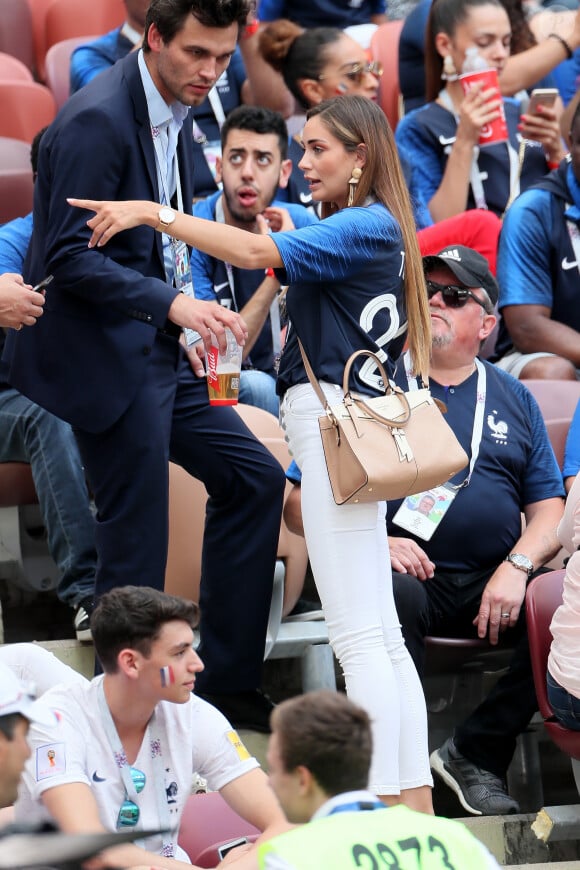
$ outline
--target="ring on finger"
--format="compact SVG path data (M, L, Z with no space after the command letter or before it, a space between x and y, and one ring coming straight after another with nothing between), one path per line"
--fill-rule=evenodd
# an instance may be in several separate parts
M506 612L508 613L502 613L500 614L502 619L509 619L510 617L510 612Z

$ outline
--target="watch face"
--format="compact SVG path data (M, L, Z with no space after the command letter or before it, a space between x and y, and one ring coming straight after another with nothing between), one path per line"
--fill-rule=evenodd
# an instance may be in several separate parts
M165 206L160 209L159 214L159 219L160 223L167 225L171 224L175 219L175 213L172 208Z

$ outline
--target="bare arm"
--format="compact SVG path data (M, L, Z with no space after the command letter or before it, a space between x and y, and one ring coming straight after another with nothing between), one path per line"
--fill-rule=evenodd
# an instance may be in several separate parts
M89 786L84 783L69 783L46 790L42 795L42 801L61 830L67 833L89 833L105 831L100 819L96 802ZM148 864L152 867L161 868L165 870L177 870L193 867L187 863L155 854L132 844L126 844L106 850L83 865L88 870L100 870L107 867L134 867Z
M575 366L580 367L580 336L577 330L550 318L551 310L546 306L527 304L521 305L505 306L502 310L502 315L515 347L520 353L531 353L541 351L550 352L570 360Z
M220 793L229 805L248 822L263 832L257 842L263 842L278 834L288 830L292 827L286 819L271 788L268 783L268 778L262 770L257 768L237 778L222 788ZM251 794L251 801L247 798Z
M474 621L480 638L484 638L489 631L489 641L493 646L497 643L500 632L516 624L525 596L527 578L524 572L507 562L502 562L498 567L488 582L483 593L478 614ZM511 550L527 556L537 568L542 566L557 553L560 547L556 534L556 528L563 514L564 502L559 498L551 498L527 505L524 510L526 519L526 528ZM509 620L501 620L501 613L509 613Z
M271 237L266 235L252 234L238 228L176 212L175 221L167 228L170 235L219 259L227 261L240 268L252 269L283 266L281 257ZM141 225L158 228L160 204L146 201L105 202L68 198L69 204L95 212L95 216L86 223L94 231L88 247L101 247L120 231Z
M242 92L242 99L244 103L266 107L279 112L286 118L294 112L295 100L285 85L281 74L275 71L264 59L259 50L259 30L249 36L245 36L240 39L239 44L247 74L247 79Z
M276 277L266 276L252 296L240 311L248 330L248 337L244 345L243 355L244 359L249 355L264 325L269 314L271 305L280 289L280 283Z
M539 13L532 18L531 27L539 44L509 57L500 76L501 92L506 96L512 96L522 89L528 89L545 76L567 56L564 46L558 39L548 38L548 33L557 30L569 45L573 52L580 46L580 9L575 15L571 14L562 19L562 25L554 25L554 12Z

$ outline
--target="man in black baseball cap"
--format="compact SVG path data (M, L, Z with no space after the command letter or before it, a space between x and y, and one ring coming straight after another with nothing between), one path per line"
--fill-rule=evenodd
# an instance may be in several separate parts
M499 291L498 285L489 267L488 261L478 252L468 247L460 245L446 247L436 255L427 256L423 258L424 271L426 275L438 267L444 267L450 270L464 288L481 288L486 294L490 303L489 314L498 301ZM467 300L468 297L459 297Z

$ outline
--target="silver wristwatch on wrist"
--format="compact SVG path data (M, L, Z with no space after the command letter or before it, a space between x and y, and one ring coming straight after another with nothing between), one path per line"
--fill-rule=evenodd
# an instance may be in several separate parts
M534 571L534 566L532 561L525 555L517 553L511 553L503 560L511 563L516 568L526 573L529 578Z

